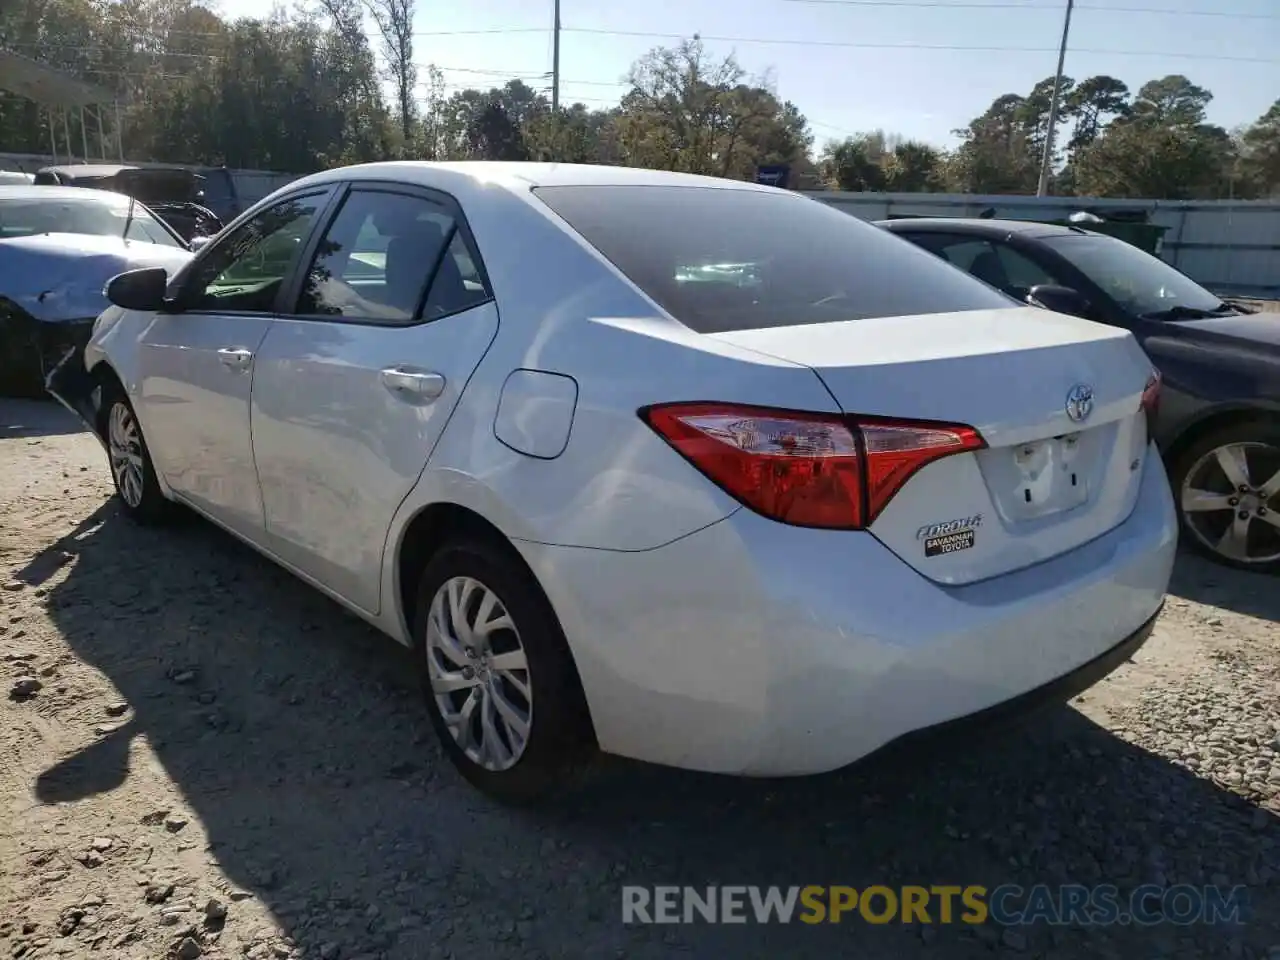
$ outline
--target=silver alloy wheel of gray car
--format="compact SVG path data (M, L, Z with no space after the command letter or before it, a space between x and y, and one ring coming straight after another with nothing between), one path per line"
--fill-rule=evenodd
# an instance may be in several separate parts
M1268 564L1280 560L1280 448L1263 442L1236 442L1217 447L1200 458L1186 474L1180 493L1180 503L1188 530L1207 548L1225 559L1242 564Z
M120 495L129 507L137 509L142 502L144 489L144 477L143 456L140 433L132 411L127 404L116 400L110 411L108 425L108 443L111 468Z
M427 677L437 708L456 744L469 759L486 770L500 772L516 765L525 750L533 722L533 691L528 662L518 629L502 601L492 590L474 578L461 576L446 580L435 593L430 606L426 634Z

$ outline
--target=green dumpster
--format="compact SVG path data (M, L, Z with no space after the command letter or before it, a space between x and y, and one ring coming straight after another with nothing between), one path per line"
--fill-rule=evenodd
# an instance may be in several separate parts
M1115 237L1158 257L1161 248L1163 235L1170 228L1134 219L1106 219L1101 222L1083 222L1073 223L1068 219L1048 221L1057 225L1077 227Z

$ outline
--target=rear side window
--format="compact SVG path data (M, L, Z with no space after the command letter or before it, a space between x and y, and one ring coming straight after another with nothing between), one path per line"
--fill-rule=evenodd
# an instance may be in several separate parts
M707 333L885 317L1011 307L1009 299L908 242L827 205L784 192L669 186L591 186L537 187L536 195L658 304L696 332Z
M389 323L414 323L425 298L427 303L421 315L429 320L464 310L490 299L488 291L476 271L454 217L445 207L422 197L379 190L352 190L321 242L305 279L296 312L303 315L337 316Z

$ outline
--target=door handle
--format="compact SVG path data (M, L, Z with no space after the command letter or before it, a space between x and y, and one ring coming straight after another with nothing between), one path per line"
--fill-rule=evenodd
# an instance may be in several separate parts
M223 365L235 370L243 371L248 369L253 359L253 352L244 348L222 348L217 351L219 359Z
M442 394L446 381L444 376L438 373L412 370L398 367L391 367L381 371L381 378L384 386L394 394L404 397L410 397L422 400L434 400Z

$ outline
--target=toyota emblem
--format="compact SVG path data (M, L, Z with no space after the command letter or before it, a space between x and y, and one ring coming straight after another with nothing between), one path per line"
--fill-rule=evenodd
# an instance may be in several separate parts
M1067 414L1072 421L1079 423L1087 419L1092 412L1094 397L1092 386L1084 384L1077 384L1070 389L1067 395L1065 407Z

